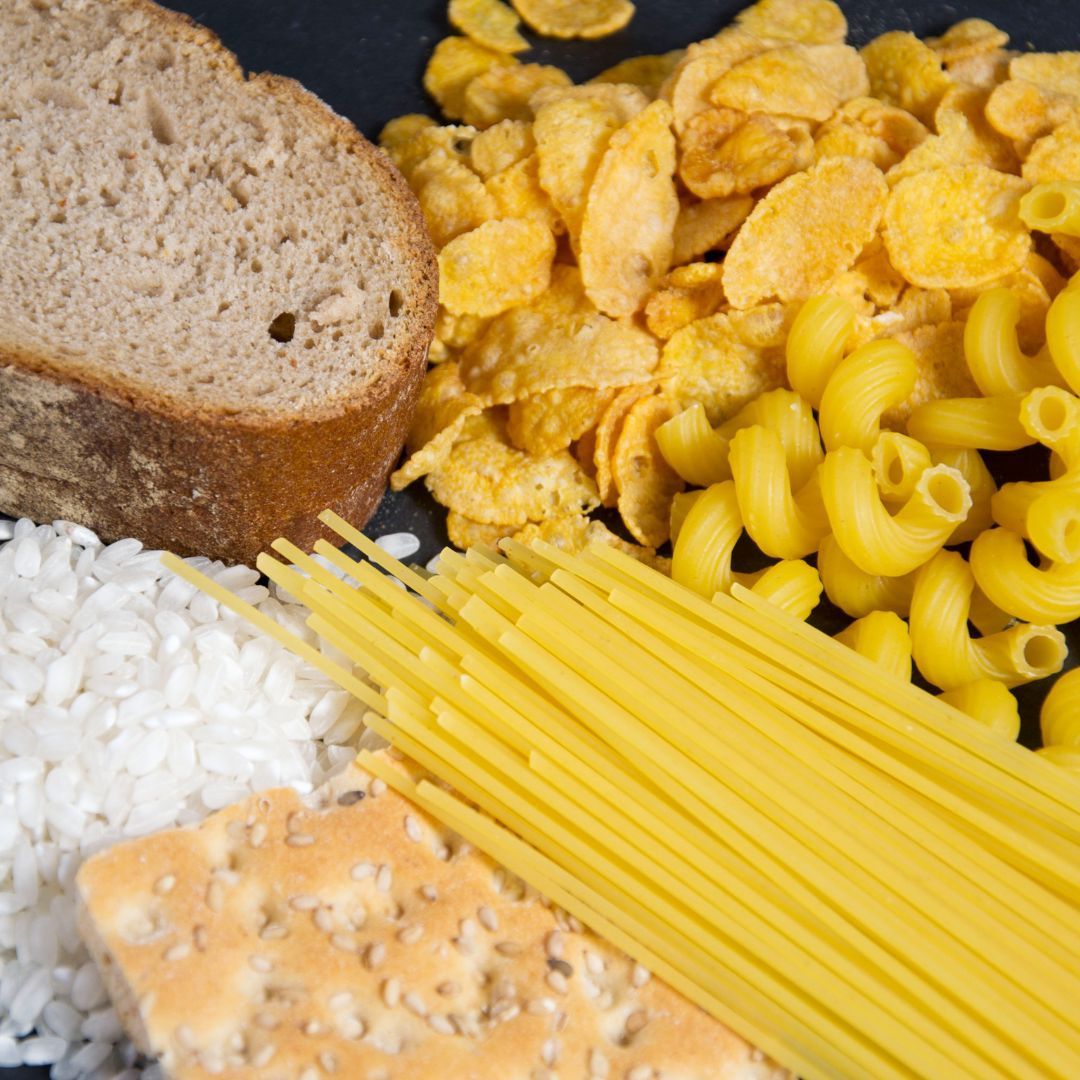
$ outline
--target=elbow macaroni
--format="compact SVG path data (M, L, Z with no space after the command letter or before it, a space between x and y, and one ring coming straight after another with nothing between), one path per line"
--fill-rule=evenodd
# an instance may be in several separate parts
M1074 237L1080 236L1080 182L1065 180L1039 183L1022 197L1019 209L1020 218L1029 228L1045 232L1052 232Z
M1040 553L1046 558L1057 563L1071 564L1080 560L1080 491L1063 489L1050 491L1034 499L1027 512L1025 534Z
M954 447L935 447L931 453L932 463L946 465L958 471L968 483L972 504L965 520L959 524L946 541L947 546L971 541L984 530L994 525L991 510L992 499L998 488L980 453L975 449Z
M1075 277L1066 288L1055 298L1047 314L1046 325L1047 346L1055 366L1072 391L1080 393L1080 288L1076 287Z
M921 473L935 463L926 447L915 439L895 432L886 431L881 433L875 441L870 455L879 491L884 502L891 505L903 503L912 495Z
M1043 703L1040 714L1040 724L1043 742L1047 746L1068 746L1080 748L1080 668L1074 668L1060 677L1051 688Z
M914 574L895 577L869 574L857 567L843 552L835 537L830 535L823 540L818 555L818 570L827 596L832 603L853 618L861 618L876 610L887 610L903 616L908 615L914 583Z
M1037 441L1025 429L1019 418L1021 399L1019 395L1004 394L993 397L973 398L943 398L927 402L913 411L907 423L908 434L926 444L1001 451L1017 450Z
M671 575L674 580L710 598L717 592L729 592L732 581L731 560L732 551L743 529L733 481L726 481L707 488L695 501L685 516L673 548Z
M911 640L907 625L897 614L889 611L872 611L862 618L855 621L834 637L904 681L910 681L912 672L912 651Z
M731 478L731 472L728 462L729 441L710 425L703 405L696 402L655 429L656 442L665 460L684 481L700 488Z
M1022 392L1041 386L1061 383L1061 377L1045 349L1035 357L1026 356L1019 346L1016 329L1020 316L1020 301L1013 291L1005 287L996 287L980 295L968 314L964 336L964 351L969 370L981 393L989 397L997 395Z
M1004 684L993 679L983 678L938 694L941 699L982 723L1008 740L1015 741L1020 731L1021 723L1017 699Z
M820 601L823 586L818 571L804 560L785 560L774 564L755 576L750 588L756 594L766 599L800 621L805 621Z
M845 345L855 326L855 312L849 303L836 296L812 296L801 307L788 335L786 346L786 356L788 380L792 388L815 407L819 407L830 376L843 357Z

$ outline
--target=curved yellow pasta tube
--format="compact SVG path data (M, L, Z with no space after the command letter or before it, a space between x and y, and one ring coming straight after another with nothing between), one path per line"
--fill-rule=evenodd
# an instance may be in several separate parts
M1016 330L1020 315L1020 301L1013 291L1006 287L995 287L981 294L969 312L964 332L964 348L967 365L978 388L986 396L1021 392L1040 386L1062 383L1062 378L1045 348L1036 357L1028 357L1019 346Z
M743 428L759 425L775 433L783 446L794 491L800 489L809 479L824 457L817 423L809 402L793 391L781 388L760 395L746 405L733 417L719 427L717 431L730 440Z
M798 559L817 550L821 540L830 530L816 474L794 495L783 446L778 435L757 424L738 431L731 443L729 459L739 507L745 528L758 547L769 556L785 559Z
M1059 489L1050 491L1036 498L1029 507L1026 520L1026 535L1043 556L1056 563L1071 564L1080 560L1080 490Z
M672 544L675 543L689 510L703 493L702 489L676 493L672 500L670 515L670 535Z
M821 487L830 526L840 546L851 561L867 573L896 577L912 571L932 556L942 545L957 525L965 519L971 503L967 482L956 470L944 465L933 466L923 472L911 497L894 516L889 514L878 491L871 464L864 454L852 447L843 447L827 454L821 470Z
M1080 748L1080 668L1075 668L1057 678L1044 700L1040 713L1040 724L1043 742L1048 746L1064 745Z
M974 449L957 447L935 447L930 450L933 463L947 465L961 473L968 484L972 503L966 519L949 536L945 545L952 545L970 541L993 524L991 509L992 499L998 488L980 452Z
M820 601L823 587L819 573L814 567L802 560L785 560L772 565L756 576L750 587L752 592L764 598L801 621L805 621ZM736 579L743 577L735 574Z
M1021 396L1014 394L1005 394L992 397L968 398L946 398L929 401L912 411L907 424L908 434L924 443L986 450L1011 451L1030 445L1036 441L1025 429L1019 418Z
M717 592L728 592L732 583L731 554L736 542L744 529L733 482L725 481L705 489L694 502L683 521L673 548L671 575L674 580L709 598Z
M1080 394L1080 288L1075 287L1073 280L1054 300L1050 306L1046 321L1047 346L1055 366L1069 387Z
M801 307L790 329L786 344L787 376L791 387L815 407L820 406L823 394L833 370L842 359L845 345L854 327L855 313L851 305L838 297L825 295L809 298Z
M910 681L912 672L912 645L907 623L892 611L872 611L862 618L853 622L834 637L904 681Z
M1055 764L1067 769L1080 775L1080 747L1061 745L1039 747L1036 753Z
M887 610L900 615L908 615L914 584L914 574L892 577L867 573L855 565L844 553L834 536L830 535L823 540L818 553L817 565L826 594L832 603L853 618L861 618L876 610Z
M1002 682L984 677L943 692L938 696L944 701L984 724L1010 741L1015 741L1020 732L1021 722L1017 699Z
M957 552L941 551L922 567L917 574L910 612L910 630L915 664L929 682L947 691L982 678L991 678L1012 686L1048 676L1061 669L1067 651L1064 637L1056 627L1025 624L1018 624L1000 632L972 640L968 630L968 618L975 581L969 566Z
M828 381L822 396L819 413L819 426L826 451L844 446L855 447L869 453L880 430L880 418L886 410L905 401L914 388L918 373L917 361L910 349L893 340L878 340L865 343L837 365Z
M699 487L705 487L732 477L728 462L728 440L710 425L703 404L697 401L658 427L654 434L659 448L665 460L684 481Z
M1064 180L1039 183L1023 196L1019 205L1019 216L1028 228L1044 232L1053 232L1071 236L1080 236L1080 182Z
M985 531L972 544L969 560L976 582L991 602L1001 609L1028 622L1057 624L1072 621L1080 616L1080 563L1053 563L1043 569L1029 564L1022 537L1008 529L996 528Z
M921 473L934 464L930 452L923 444L908 436L896 432L886 431L880 433L872 448L871 459L878 488L883 500L891 505L904 502L912 495Z

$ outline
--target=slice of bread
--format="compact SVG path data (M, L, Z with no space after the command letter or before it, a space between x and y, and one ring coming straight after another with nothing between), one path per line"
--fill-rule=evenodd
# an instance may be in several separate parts
M356 1080L788 1080L788 1074L728 1029L463 842L382 783L353 767L304 802L289 788L264 793L219 812L195 829L174 830L121 844L90 859L77 875L80 928L128 1031L143 1051L158 1057L171 1080L204 1080L209 1077L317 1080L328 1075Z
M435 260L416 201L385 156L297 82L268 75L249 78L211 32L146 0L8 0L0 6L0 358L0 511L45 520L67 518L91 525L106 537L133 535L152 545L248 562L281 531L303 545L318 535L314 512L328 505L357 523L371 515L404 440L424 368L438 296Z

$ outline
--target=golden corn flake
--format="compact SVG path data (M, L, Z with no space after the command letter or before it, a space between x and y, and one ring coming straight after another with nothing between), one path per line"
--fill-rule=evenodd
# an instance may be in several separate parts
M420 131L437 126L436 122L431 117L417 113L410 113L391 119L383 128L378 137L378 145L387 152L391 152L406 144L416 136Z
M768 47L765 43L738 28L730 27L711 39L691 45L658 92L658 96L671 104L676 132L681 133L685 126L694 115L712 106L711 91L718 80L736 65L763 52Z
M565 100L584 100L600 102L608 107L618 118L620 125L625 124L644 109L651 100L639 87L626 83L605 83L591 82L583 85L559 86L542 88L532 97L531 104L535 114L545 105Z
M398 169L415 189L418 185L416 177L417 170L431 157L435 158L434 166L441 159L449 158L468 165L470 146L477 132L475 128L465 125L448 125L440 126L432 123L427 125L407 125L398 131L390 131L390 141L384 147ZM405 137L410 126L417 127L411 137Z
M517 64L516 59L502 52L487 48L467 37L451 36L439 42L432 53L423 77L424 88L437 102L445 115L451 119L460 119L464 116L465 90L472 80L491 68Z
M519 32L520 20L513 10L499 0L449 0L448 19L454 27L482 46L503 53L516 53L529 49L529 43Z
M1005 49L996 49L970 55L946 64L946 68L950 76L956 83L973 86L989 91L1008 79L1009 64L1015 53Z
M450 241L438 254L440 303L452 314L491 317L536 298L548 288L555 251L555 242L550 230L539 222L505 219L488 222Z
M572 386L617 387L648 381L659 362L655 338L629 321L615 321L599 313L584 294L579 273L574 267L557 264L553 269L551 287L533 303L513 309L497 317L482 338L462 353L462 378L466 386L492 404L507 403L554 389Z
M768 303L744 310L733 309L727 313L732 327L744 345L766 352L783 348L798 309L798 304Z
M660 88L686 53L684 49L677 49L664 54L635 56L624 60L594 76L590 83L630 84L640 88L651 100L657 96Z
M680 266L711 251L726 249L730 244L736 231L749 215L755 204L750 196L733 196L726 198L686 203L680 206L674 229L672 263Z
M1020 267L1029 251L1032 239L1018 216L1018 202L1028 185L1021 179L979 165L955 166L919 173L901 180L891 191L885 213L884 237L890 260L908 282L927 288L953 288L983 285Z
M1009 35L984 19L970 17L955 24L939 37L926 39L926 44L934 50L945 64L951 64L1004 47L1009 42Z
M825 160L780 182L759 202L738 233L724 261L724 289L732 306L744 309L774 298L786 301L806 299L853 263L865 245L875 236L889 191L879 168L861 158L837 158Z
M629 0L512 0L513 6L529 26L544 36L567 39L571 38L594 39L612 34L626 26L634 15L635 7Z
M596 428L594 447L595 480L602 505L612 508L616 503L618 493L616 487L612 468L615 449L626 416L632 406L641 398L652 393L654 388L649 386L632 386L620 390L604 411Z
M852 98L865 95L870 91L866 68L858 52L847 45L803 45L799 44L769 50L735 65L714 83L709 96L714 104L747 112L764 112L822 122L828 119L839 105Z
M871 95L912 113L923 122L929 124L939 101L952 84L951 77L943 70L941 56L910 32L892 31L877 37L860 51L869 76Z
M570 444L595 427L615 392L611 390L599 390L588 387L569 387L553 390L513 402L508 409L507 433L513 445L534 455L545 456L567 448Z
M815 44L843 43L847 33L846 19L838 6L830 0L760 0L736 16L736 25L759 38Z
M518 525L510 523L488 523L478 522L451 510L446 516L446 529L451 546L463 551L473 547L495 548L500 540L513 536L519 529Z
M487 180L524 159L534 152L536 144L530 123L520 120L504 120L478 133L472 138L469 153L469 163L482 179Z
M858 311L871 316L876 308L889 308L896 304L906 284L903 278L890 263L883 247L860 257L853 267L830 282L826 290L830 294L844 298Z
M486 187L493 197L497 208L497 216L531 221L541 224L552 234L561 235L565 228L549 197L540 184L538 170L538 157L532 154L491 177L486 183Z
M617 505L623 521L631 535L642 544L655 548L666 542L670 534L671 499L686 486L660 453L655 437L656 428L672 418L678 410L674 402L662 395L649 395L639 399L630 407L621 426L612 461L612 469L618 496Z
M466 122L478 128L487 128L505 119L528 120L532 118L531 99L536 92L546 87L571 85L569 75L557 67L538 64L517 64L512 67L493 67L475 77L464 90L462 114Z
M491 320L471 315L453 315L440 305L437 314L434 333L435 339L450 349L457 351L462 349L478 338L485 331Z
M391 488L395 491L401 490L414 480L438 467L449 454L454 444L461 435L468 418L479 416L483 410L482 401L466 390L460 379L457 363L449 362L430 369L426 375L406 444L408 459L390 478Z
M679 208L673 177L675 169L675 141L670 126L672 109L663 101L655 101L612 136L588 194L580 239L580 267L587 294L599 310L613 317L634 315L656 282L668 269L673 249L672 235Z
M590 511L598 505L595 485L584 473L573 457L566 451L546 457L533 457L509 445L497 424L475 437L460 439L438 468L428 475L425 482L437 501L448 509L479 523L505 523L519 526L555 515Z
M664 346L658 375L667 392L683 408L699 401L705 408L711 424L718 424L761 393L782 385L784 381L783 355L747 345L727 314L718 313L692 323L676 332Z
M435 151L413 173L414 188L429 231L436 246L441 247L457 236L473 229L496 216L497 209L495 201L478 176L466 165L442 151Z
M919 120L906 111L869 97L859 97L847 102L827 121L818 128L814 135L815 155L819 160L827 157L854 156L866 158L884 171L896 164L927 138L929 132Z
M724 299L722 280L723 269L720 263L693 263L673 270L661 280L656 291L648 299L645 306L646 325L651 332L661 339L668 339L679 329L718 310Z
M1032 144L1022 168L1022 176L1033 184L1059 180L1080 180L1080 114Z
M597 428L593 427L578 438L573 447L574 456L585 472L595 481L596 477L596 468L595 457L597 434Z
M979 392L969 372L963 351L964 323L956 321L925 325L895 335L895 339L914 353L919 368L914 390L906 401L882 415L884 424L891 428L901 428L913 410L926 402L942 398L979 396Z
M1078 99L1072 95L1059 93L1026 80L1012 78L994 88L987 103L986 118L995 130L1011 139L1024 150L1035 140L1049 133L1075 116Z
M1080 97L1080 52L1060 52L1056 53L1029 53L1016 56L1010 63L1010 74L1012 78L1025 80L1055 94L1066 95L1075 98Z

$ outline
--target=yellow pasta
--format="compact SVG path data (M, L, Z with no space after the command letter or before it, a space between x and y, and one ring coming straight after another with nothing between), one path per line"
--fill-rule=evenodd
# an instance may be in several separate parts
M1052 563L1044 568L1035 567L1029 563L1023 537L1003 527L984 531L972 544L969 558L971 569L977 583L992 603L1003 610L1028 622L1057 624L1072 621L1080 616L1080 563Z
M792 388L815 407L819 407L828 382L835 368L843 358L845 345L855 325L855 311L848 302L837 297L825 295L809 298L801 307L793 323L786 342L786 356L788 380Z
M915 664L928 682L947 691L982 678L996 679L1011 687L1047 676L1060 670L1067 652L1064 637L1054 626L1018 624L1000 632L975 639L970 636L967 625L975 581L972 571L960 554L943 550L918 571L912 598L909 623Z
M1010 741L1015 740L1020 733L1021 723L1018 703L1015 696L1003 683L993 679L983 678L940 693L939 698L977 720Z
M908 501L923 471L935 464L928 449L923 444L908 436L896 432L886 431L880 433L874 443L870 455L879 491L884 502L891 506Z
M853 618L861 618L877 610L887 610L903 616L908 615L914 584L914 574L893 577L867 573L854 564L844 553L834 536L830 535L823 540L818 553L817 563L824 589L831 603Z
M675 543L689 510L703 493L701 489L676 493L673 497L670 516L670 525L671 543Z
M1057 679L1044 700L1040 714L1040 723L1043 742L1048 746L1066 746L1080 748L1080 668L1074 668Z
M866 573L896 577L910 572L933 556L960 522L964 520L972 504L967 483L957 470L943 465L933 466L922 473L911 497L894 515L890 515L879 494L870 461L862 452L852 447L842 447L827 454L821 472L821 488L832 532L841 548L851 561Z
M1019 209L1020 217L1029 228L1050 233L1057 233L1075 237L1080 235L1080 182L1060 180L1037 184L1021 198Z
M882 413L907 399L914 388L918 372L915 356L906 346L891 340L876 340L863 345L837 365L830 376L821 399L819 414L821 437L827 451L845 446L854 447L869 453L879 433ZM917 432L911 431L914 436L925 441Z
M975 449L956 447L933 447L930 452L933 463L946 465L958 471L967 482L972 503L965 520L959 524L946 541L947 546L971 541L985 529L994 525L991 509L993 497L998 489L988 468L980 453Z
M912 645L907 623L892 611L872 611L835 635L835 639L845 644L898 678L910 682L912 671Z
M908 434L926 444L1003 451L1017 450L1036 441L1025 429L1019 418L1021 396L1014 394L1002 394L994 397L974 398L947 398L932 400L913 410L908 420Z
M750 587L752 592L762 597L800 621L805 621L820 601L823 587L819 572L812 566L801 559L780 561L758 575Z
M732 440L729 458L739 508L746 531L765 555L783 559L798 559L815 551L830 528L821 495L817 471L795 495L783 448L778 435L762 426L755 425L741 429Z
M696 402L658 427L654 434L659 448L665 460L684 481L699 487L705 487L732 477L728 461L728 440L710 425L703 404Z
M1080 560L1080 490L1050 490L1036 499L1031 504L1027 513L1025 534L1042 556L1056 563L1071 564Z
M1020 315L1020 301L1013 291L1006 287L995 287L980 295L968 314L964 336L964 348L967 365L979 390L987 397L1021 392L1041 386L1061 383L1062 379L1047 350L1042 350L1036 357L1028 357L1019 346L1016 329Z
M1076 774L1080 780L1080 747L1076 746L1055 744L1056 745L1040 747L1036 752L1045 760L1050 761L1060 767Z
M744 529L733 481L725 481L705 489L686 514L673 547L671 575L674 580L704 596L729 590L732 582L731 557L734 546Z
M1076 277L1055 299L1047 313L1046 326L1047 346L1055 366L1069 387L1080 394L1080 288L1075 287Z

